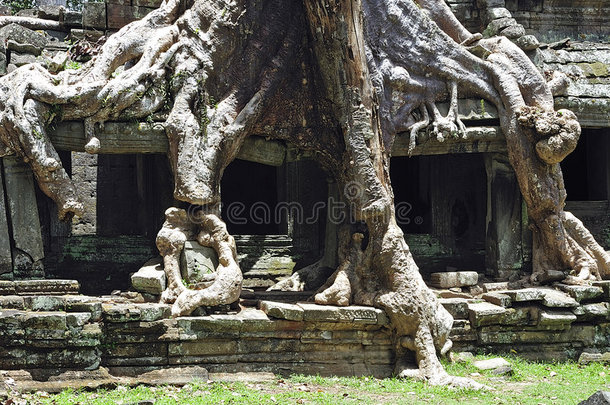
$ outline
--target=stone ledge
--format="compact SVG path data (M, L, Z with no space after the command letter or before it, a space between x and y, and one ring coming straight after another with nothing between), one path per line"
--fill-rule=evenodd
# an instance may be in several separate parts
M0 296L13 295L30 295L32 294L43 295L79 294L80 285L77 280L47 279L41 280L30 280L8 281L0 281Z

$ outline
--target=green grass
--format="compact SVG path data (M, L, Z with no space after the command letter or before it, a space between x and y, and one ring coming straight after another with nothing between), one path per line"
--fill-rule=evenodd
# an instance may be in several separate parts
M426 384L407 380L390 379L378 379L370 377L341 377L295 376L257 383L233 382L193 382L183 387L165 386L150 387L138 386L131 388L120 386L115 388L91 391L77 390L66 390L58 394L37 393L17 395L14 403L42 404L136 404L140 401L153 400L155 405L170 404L330 404L342 403L383 404L421 403L442 404L575 404L585 399L598 390L610 390L610 366L601 364L579 365L573 362L557 363L538 363L526 361L515 357L507 357L514 370L513 376L497 376L490 372L476 370L470 363L445 363L446 368L452 375L467 376L491 388L480 391L430 386ZM477 356L478 360L492 356Z

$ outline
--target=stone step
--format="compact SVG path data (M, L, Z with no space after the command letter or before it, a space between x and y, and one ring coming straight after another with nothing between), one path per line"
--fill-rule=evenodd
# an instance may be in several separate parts
M604 294L604 290L600 286L576 285L568 285L559 283L555 285L579 302L584 301L588 301L593 300L600 297Z
M431 274L429 284L434 287L441 288L466 287L476 285L478 281L478 273L475 271L450 271L448 272L439 272Z
M80 286L78 281L74 280L48 279L41 279L37 280L0 281L0 296L13 295L26 295L30 294L43 295L52 295L75 294L79 293Z
M305 301L312 297L315 292L313 291L292 292L276 291L254 291L251 295L249 294L247 298L257 300L265 300L277 302L290 303L295 303Z
M326 305L319 305L311 303L305 303L289 304L270 301L260 301L260 310L271 317L282 319L297 321L330 322L346 322L358 324L387 325L389 321L384 311L374 307L354 306L341 307Z

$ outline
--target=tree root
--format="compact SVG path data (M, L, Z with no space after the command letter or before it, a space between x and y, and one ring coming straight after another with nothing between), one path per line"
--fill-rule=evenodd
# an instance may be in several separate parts
M431 134L434 135L439 142L443 142L447 136L457 137L461 135L462 139L466 137L465 126L460 119L458 115L457 86L457 82L453 81L450 84L450 104L448 114L443 118L434 102L428 102L426 106L431 110L433 118L432 129Z
M535 129L536 133L541 139L537 140L535 146L538 157L549 165L560 163L565 157L575 149L581 132L576 116L572 111L563 109L556 111L543 111L535 107L523 107L517 113L517 117L520 124L526 127Z
M295 272L289 277L280 281L271 287L269 287L267 291L291 291L295 292L304 291L311 291L319 289L328 279L333 274L333 269L327 266L324 259L320 260Z
M581 284L584 282L610 278L610 256L595 240L589 231L578 218L568 211L564 211L562 221L567 234L568 242L569 246L572 251L568 256L572 270L570 274L565 280L566 283L577 284Z
M234 238L227 233L226 226L217 213L202 213L195 218L191 217L182 209L171 208L166 211L166 220L157 237L157 246L164 260L164 267L168 283L167 289L162 294L162 302L172 303L172 316L179 316L188 315L200 306L214 306L233 303L239 299L243 277L237 262L236 248ZM183 283L180 270L180 256L186 241L194 236L198 227L202 227L196 238L201 245L214 248L218 255L219 263L214 280L208 287L200 290L189 289Z

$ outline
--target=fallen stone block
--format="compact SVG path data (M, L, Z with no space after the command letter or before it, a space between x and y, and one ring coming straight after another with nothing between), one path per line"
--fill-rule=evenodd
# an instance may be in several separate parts
M491 292L505 290L509 289L509 283L507 282L495 282L493 283L483 283L483 290L486 292Z
M501 306L506 308L511 306L512 300L509 295L498 292L490 292L483 294L482 299L495 305Z
M432 273L430 276L430 285L434 287L441 288L464 287L476 285L478 281L478 276L477 272L473 271L458 271L456 272L446 272Z
M486 28L483 34L490 36L495 36L501 31L508 27L513 26L517 24L516 20L513 18L507 17L509 18L501 18L491 21Z
M610 352L600 353L590 353L584 352L579 356L578 363L581 364L586 364L594 362L599 362L610 363Z
M452 362L463 363L469 363L474 361L474 357L473 353L469 352L450 352L450 359Z
M13 23L0 28L0 43L6 43L8 49L18 52L32 53L37 56L41 54L42 50L48 43L48 41L43 34Z
M300 306L292 304L286 304L281 302L265 301L261 301L259 305L261 310L272 318L285 319L289 321L302 321L304 312Z
M526 33L525 29L522 24L518 24L507 27L500 31L500 35L502 35L510 39L515 39L524 36Z
M610 317L610 303L606 302L598 303L585 304L581 306L574 308L572 311L578 318L579 321L587 321L595 319L601 319Z
M494 20L502 18L511 18L512 16L508 9L507 9L503 7L495 7L487 9L487 13L488 17L490 20Z
M541 328L557 330L569 328L572 322L576 321L577 317L573 313L569 312L553 312L542 310L539 313L538 324L537 326Z
M539 301L543 300L545 295L548 290L539 288L524 288L526 289L510 290L502 291L502 293L508 295L512 300L514 302Z
M296 321L302 321L304 316L304 310L298 305L282 303L278 302L266 301L261 301L259 305L261 310L265 313L270 317L281 319L291 320Z
M604 280L600 281L595 281L591 284L594 286L602 288L603 292L603 295L605 299L610 299L610 280Z
M556 285L563 291L567 293L574 298L577 302L588 301L598 298L603 295L604 291L603 291L602 287L597 286L577 285L568 285L560 283Z
M497 375L503 375L510 376L514 374L514 370L513 370L512 366L508 365L504 366L501 366L497 368L491 370L491 373Z
M470 322L475 327L497 323L506 312L506 308L499 306L486 302L482 302L478 303L469 303L468 305Z
M515 44L525 51L529 51L538 48L540 44L537 38L533 35L524 35L514 40ZM563 272L556 272L562 275L556 274L552 276L557 277L552 280L558 281L564 278Z
M557 308L573 308L579 305L575 299L560 291L554 290L546 290L542 302L546 307Z
M491 359L481 360L475 361L472 363L474 367L480 370L492 370L497 369L501 367L510 366L510 363L506 360L502 358L493 358Z
M441 298L439 301L448 312L452 315L454 319L468 319L469 314L468 307L468 301L463 298Z
M166 287L166 277L160 257L148 261L135 273L131 277L131 283L133 288L137 291L158 295L164 291Z
M609 405L610 403L610 391L598 391L592 395L587 399L579 403L579 405Z

